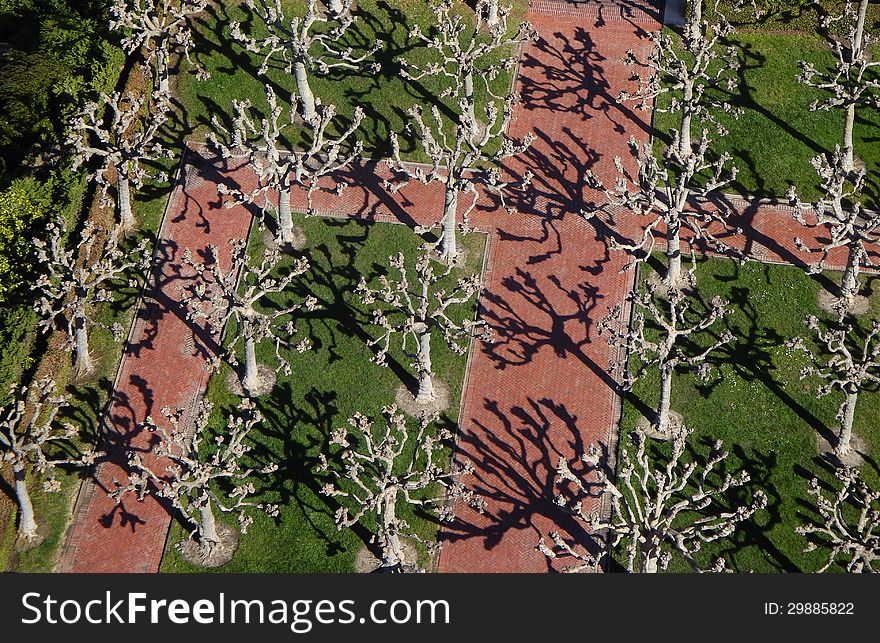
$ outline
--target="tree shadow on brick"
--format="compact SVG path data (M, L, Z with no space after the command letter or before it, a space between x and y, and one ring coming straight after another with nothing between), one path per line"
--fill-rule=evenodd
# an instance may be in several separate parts
M573 358L578 359L612 390L617 390L617 384L604 367L596 363L588 354L586 347L595 340L593 329L595 311L603 297L598 288L584 281L571 288L563 285L557 276L551 275L545 279L550 283L542 288L535 275L518 267L515 276L507 276L501 281L506 294L485 290L482 296L481 317L486 320L492 331L494 342L483 344L481 351L494 362L497 370L528 364L541 349L551 349L560 359ZM552 297L561 297L574 307L574 312L561 314L544 289L549 287ZM572 325L584 335L577 339L572 333Z
M413 228L418 222L410 211L415 208L424 209L425 205L421 198L425 191L435 191L439 194L436 221L442 213L442 186L434 184L429 187L423 185L417 181L413 181L393 195L385 186L385 181L398 178L387 167L384 161L368 159L356 159L347 167L340 170L332 175L332 179L347 186L339 198L334 212L329 213L371 221L377 221L388 216Z
M509 541L512 531L525 533L525 537L533 547L550 530L557 530L568 540L587 545L592 554L598 554L602 544L585 532L581 524L553 501L558 492L556 469L560 458L564 458L578 472L583 465L576 460L587 448L579 424L584 420L570 414L564 405L547 398L527 400L527 406L516 405L506 410L498 401L486 398L484 402L484 420L471 420L474 430L462 430L456 445L456 461L473 463L475 471L461 480L467 487L489 502L486 514L479 515L471 510L459 507L455 519L443 528L440 540L450 543L466 539L480 539L487 553ZM548 571L554 571L556 566L537 551L533 554ZM598 490L586 501L598 503ZM598 444L599 449L606 450L608 445ZM602 460L607 462L607 450Z
M609 60L596 50L596 44L591 33L578 26L571 39L561 32L554 33L552 42L542 37L532 46L539 53L535 54L526 49L520 61L520 73L518 81L522 106L527 110L547 110L557 113L566 111L582 115L584 119L595 118L601 113L614 124L614 131L623 135L633 124L650 134L650 124L610 93L612 84L605 76L607 69L601 64Z

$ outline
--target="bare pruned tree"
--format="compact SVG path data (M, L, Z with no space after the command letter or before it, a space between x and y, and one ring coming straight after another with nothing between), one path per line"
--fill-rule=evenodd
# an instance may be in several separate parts
M733 33L733 28L718 9L716 0L714 13L718 21L703 20L703 0L696 0L688 4L690 8L680 41L664 30L650 33L649 37L654 45L645 62L638 60L632 50L628 51L624 61L627 66L645 68L648 74L633 73L632 80L639 80L639 88L633 92L622 91L618 98L623 101L637 101L639 108L678 115L678 127L670 131L676 160L686 159L692 152L692 135L695 126L700 123L698 132L708 125L715 127L722 136L725 130L716 117L718 111L735 115L736 111L722 96L736 90L740 63L734 46L721 44ZM655 105L655 100L662 95L669 95L668 104Z
M111 29L126 31L128 35L122 40L122 48L129 54L142 49L147 63L155 60L156 83L160 94L169 95L168 59L174 47L181 48L188 62L193 63L189 55L194 46L190 20L192 16L204 10L207 5L207 0L115 0L110 9L112 18L110 24ZM204 70L198 68L201 77L205 76Z
M353 0L332 0L328 2L329 10L325 12L317 0L308 0L304 16L285 17L281 0L246 0L246 5L265 25L269 35L257 36L245 34L239 22L231 22L231 35L250 52L263 57L259 73L267 74L271 62L277 60L283 64L288 74L293 74L303 121L310 122L317 118L319 101L313 93L309 79L315 73L324 75L334 69L357 70L367 68L375 73L380 67L375 61L367 66L366 61L383 45L379 40L357 55L352 47L344 46L346 34L356 21L352 10Z
M481 136L484 125L478 117L475 84L482 81L487 96L499 102L505 98L493 92L492 84L503 72L512 70L516 63L515 47L537 38L537 34L528 22L521 23L515 33L509 35L508 18L511 6L500 7L497 1L477 0L473 22L450 0L444 0L430 6L435 18L429 35L424 34L418 24L413 27L409 35L434 53L436 59L423 65L417 65L401 59L403 77L413 80L420 80L426 77L439 77L448 83L447 88L437 97L443 99L451 98L454 104L461 102L468 121L475 124L472 134L477 139Z
M838 388L845 396L837 413L838 428L834 454L844 464L853 454L852 440L855 413L860 393L869 386L880 384L880 322L874 321L863 340L857 338L854 327L850 324L824 329L816 316L809 316L806 321L807 327L814 332L823 354L817 354L801 336L788 341L786 345L804 353L811 362L801 370L801 380L814 375L822 382L817 389L817 395L822 398Z
M285 292L294 281L309 269L308 259L297 258L282 277L276 275L281 256L276 248L265 248L259 266L250 266L246 241L234 238L230 243L231 264L234 268L227 272L221 267L219 249L211 244L204 260L194 258L187 249L182 260L199 275L198 283L184 290L181 298L188 309L188 319L195 322L206 321L212 333L218 337L230 320L236 323L236 334L224 351L227 360L234 368L239 365L236 349L240 342L244 348L244 369L240 374L242 387L249 396L262 395L273 383L260 373L256 355L257 345L269 339L275 344L275 353L278 364L275 372L282 371L287 375L291 374L291 367L281 348L292 348L301 353L309 349L311 343L307 337L294 344L296 332L296 313L315 310L317 299L311 295L294 304L281 308L271 308L264 300L272 295Z
M131 186L138 190L149 176L160 182L167 178L164 172L150 173L147 164L160 158L172 158L173 153L158 140L157 136L171 108L166 96L155 94L151 105L147 104L149 98L129 93L122 95L118 92L110 96L100 93L100 102L90 102L71 123L67 142L74 150L73 170L97 157L99 164L89 178L96 180L101 187L103 206L112 203L107 193L115 174L121 229L125 233L134 227L131 199ZM105 107L108 111L105 118Z
M821 188L825 196L812 205L801 202L792 186L788 194L790 201L798 209L794 218L803 225L811 227L828 227L831 239L819 248L813 248L799 238L794 239L800 251L812 253L821 252L822 256L819 262L810 266L809 271L814 274L824 269L827 258L835 249L845 248L847 252L847 261L834 307L841 317L858 312L862 308L858 305L859 279L862 269L872 267L873 263L867 246L880 244L880 212L863 210L859 201L864 186L865 172L859 169L847 170L845 156L838 145L830 158L824 154L814 157L811 161L821 180ZM805 211L812 215L809 221L804 215Z
M418 507L437 512L441 520L451 519L453 501L463 501L481 511L484 503L472 491L466 490L456 478L471 471L470 466L446 468L444 460L451 434L448 430L434 428L432 415L422 415L415 430L408 426L406 418L393 404L382 409L382 422L375 426L372 419L358 412L350 419L347 426L338 429L331 435L330 446L340 447L337 453L320 454L319 472L331 474L333 481L323 485L322 493L341 502L335 518L338 529L348 528L360 522L375 532L370 542L379 548L381 567L403 571L419 571L418 561L408 552L404 544L407 539L420 541L431 550L433 545L419 538L400 514L402 506Z
M740 524L748 520L768 502L762 490L754 490L749 501L745 503L732 493L745 487L750 481L749 473L730 474L726 467L727 452L720 441L716 441L707 458L701 462L688 453L687 442L692 430L684 429L675 436L669 460L655 461L648 455L647 438L640 432L630 433L635 448L625 446L621 449L617 480L611 480L600 463L598 450L594 447L580 459L588 466L589 479L574 472L564 458L560 457L557 470L559 484L572 489L571 493L559 493L557 504L568 509L585 526L588 533L606 535L610 552L622 546L626 554L626 568L629 573L654 573L666 569L676 554L680 555L695 571L724 571L725 561L720 559L708 570L701 567L696 558L704 544L731 536ZM569 556L578 562L569 571L579 571L595 568L597 560L590 553L580 551L577 543L569 543L556 531L550 534L552 546L542 539L537 547L550 557ZM582 499L588 495L595 495L596 488L611 499L610 517L586 512Z
M0 407L0 462L9 462L13 471L15 497L18 505L18 534L24 543L32 544L39 539L38 526L27 484L28 473L38 474L42 481L43 490L49 492L61 491L61 483L55 477L55 468L60 465L89 466L95 462L96 453L90 449L81 450L75 458L69 455L77 450L70 442L79 433L75 426L58 421L58 412L67 405L67 398L57 393L55 382L48 378L43 378L29 387L13 388L11 392L11 402L7 408Z
M622 358L611 360L610 371L622 370L622 389L627 391L650 370L656 368L660 375L659 401L653 418L646 418L650 423L652 432L659 437L668 437L678 432L671 416L673 374L682 367L691 368L703 379L710 374L706 359L711 353L734 340L732 333L726 331L712 338L705 347L697 350L687 350L682 344L686 341L695 341L695 336L701 335L708 336L712 325L727 315L727 303L719 297L713 298L710 310L698 313L693 308L694 299L677 290L671 290L665 300L655 296L655 287L649 283L644 292L633 291L627 296L633 305L632 320L627 328L623 322L623 307L619 304L609 308L610 314L599 322L599 335L606 335L609 346L622 348Z
M364 305L379 304L373 311L373 322L382 329L382 335L370 342L370 346L378 346L379 350L371 360L385 366L393 335L401 335L403 350L413 358L412 366L416 372L418 387L414 402L420 408L436 407L438 398L431 358L431 339L438 334L452 351L461 354L467 352L467 344L475 334L482 333L482 339L488 339L488 330L484 322L466 319L458 323L449 316L450 308L468 304L480 289L479 275L469 275L458 278L451 288L442 287L442 283L453 270L449 266L436 273L427 249L424 247L415 262L414 273L407 267L403 252L389 258L390 275L380 275L378 288L372 290L362 276L356 291Z
M809 552L821 550L827 553L827 560L817 571L824 572L839 562L850 573L877 572L880 559L880 491L874 490L860 477L857 468L839 468L834 472L839 483L827 497L818 479L814 478L810 481L809 493L813 497L820 520L796 528L797 533L808 538L809 542L804 551Z
M306 192L308 214L315 214L313 198L315 192L320 189L320 181L351 163L363 151L362 141L351 141L363 118L363 109L358 107L348 128L339 137L328 136L327 129L333 123L336 113L334 105L319 106L313 119L308 124L310 144L302 149L284 150L282 134L285 125L281 122L282 112L273 89L267 84L266 93L270 116L257 120L251 116L251 106L248 100L232 102L235 113L232 132L225 130L215 117L213 121L215 130L223 133L232 144L223 143L214 131L208 134L207 141L226 158L245 156L258 177L258 185L254 190L247 192L221 184L218 189L222 193L232 195L235 200L226 204L229 208L238 203L253 203L262 195L268 208L270 194L277 195L277 206L273 206L278 215L278 241L287 245L293 244L295 239L291 207L292 189L297 188ZM335 193L340 194L345 185L337 181Z
M260 413L248 399L244 399L235 413L229 415L226 429L214 435L209 435L208 424L213 408L211 403L203 400L199 406L192 426L188 426L185 409L161 409L167 426L158 425L151 417L145 423L145 427L159 438L149 459L137 453L130 454L128 463L131 470L126 483L115 480L116 488L109 494L120 503L128 493L135 493L140 501L149 494L169 500L191 529L190 540L195 535L197 551L196 562L208 565L217 565L230 559L238 541L237 534L223 523L216 522L215 511L237 516L242 534L254 520L247 510L260 510L270 516L278 516L278 507L252 500L256 491L253 479L258 474L269 475L278 470L274 462L259 468L247 464L250 447L246 442L251 430L263 420ZM178 543L178 549L185 549L191 540ZM213 444L210 449L202 448L209 438Z
M113 301L110 287L124 285L133 288L139 285L150 262L146 238L130 251L122 250L116 240L119 233L118 227L109 233L100 232L91 221L86 223L76 250L64 247L67 234L64 220L60 219L56 222L48 225L48 241L33 239L38 259L47 270L38 280L34 287L41 295L34 308L43 318L39 325L44 333L58 328L67 334L66 347L74 349L76 372L81 375L92 372L93 366L89 351L89 330L96 326L110 330L116 340L121 340L124 330L118 322L108 325L98 321L94 310L97 305Z
M846 0L843 13L838 15L825 14L820 24L828 33L829 44L835 56L834 69L819 71L812 62L801 61L799 81L826 92L826 98L815 100L809 108L814 111L841 108L844 112L843 151L842 166L847 171L854 170L854 155L853 132L857 107L865 106L876 108L880 107L880 82L875 72L880 62L875 60L871 50L876 39L864 28L869 0ZM829 27L836 22L843 22L843 38L838 38L831 35Z
M690 201L695 197L703 197L736 179L736 166L726 168L730 155L724 152L716 156L712 154L708 130L704 129L698 142L684 158L679 156L675 145L667 146L660 160L654 155L651 143L640 144L631 138L629 144L638 165L637 173L631 174L625 170L619 156L614 159L619 175L614 188L607 189L592 177L588 178L594 186L604 190L609 204L650 219L643 229L642 237L633 243L624 243L611 239L612 247L633 253L637 262L646 260L654 251L659 235L665 243L666 272L662 279L666 289L682 289L693 285L682 267L682 248L687 243L692 255L696 244L701 242L717 252L724 254L737 254L721 237L721 233L734 231L738 234L741 230L729 228L726 209L710 205L699 207ZM708 173L708 179L701 183L698 177ZM595 216L595 212L584 212L588 219Z
M417 127L415 133L425 154L432 160L429 168L404 163L400 155L400 147L396 132L391 134L393 163L391 168L405 178L404 182L385 181L385 187L393 193L399 191L409 180L414 179L427 184L436 181L444 185L444 208L441 221L442 230L436 247L440 260L447 265L453 265L459 260L457 217L459 197L465 193L473 197L461 215L463 231L470 231L469 216L480 199L479 185L498 195L505 208L504 192L511 184L504 181L498 163L522 152L531 144L533 137L530 133L520 145L505 137L507 128L512 118L514 97L510 96L500 110L495 103L488 104L486 126L479 138L475 134L479 125L468 116L464 101L460 102L461 113L452 136L447 134L443 118L437 106L432 106L430 119L426 119L418 106L411 107L408 113ZM495 139L504 139L497 152L488 152L489 144ZM496 164L489 169L476 170L475 165L486 162ZM527 172L520 183L525 187L531 179L531 174ZM412 133L412 127L408 124L407 131Z

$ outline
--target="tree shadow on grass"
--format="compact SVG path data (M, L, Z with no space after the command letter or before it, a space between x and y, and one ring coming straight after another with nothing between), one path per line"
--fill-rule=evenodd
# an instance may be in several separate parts
M722 505L726 511L751 503L755 490L763 490L768 499L767 506L750 519L738 524L737 528L729 538L725 539L719 553L723 556L732 570L741 573L755 571L743 566L746 562L740 562L742 549L755 548L761 552L769 563L779 572L797 572L801 571L795 562L783 552L779 548L768 536L768 532L782 521L780 509L784 499L779 490L774 487L771 481L772 472L779 466L777 454L772 452L762 453L756 449L745 450L741 445L733 445L729 447L739 463L737 470L729 472L746 471L750 477L750 483L735 490L731 497L732 502L728 505Z
M717 340L723 332L731 332L735 340L719 347L707 357L706 362L722 375L703 383L696 384L696 390L707 399L724 378L724 371L730 372L732 376L747 382L759 381L767 391L793 411L802 420L827 439L833 439L833 435L826 425L787 391L784 382L780 382L775 375L774 351L787 340L774 329L763 324L751 299L750 289L733 286L729 291L728 300L737 315L728 315L717 322L723 330L712 332L710 341ZM693 343L694 350L699 350L701 345ZM709 306L705 301L701 304L708 310Z

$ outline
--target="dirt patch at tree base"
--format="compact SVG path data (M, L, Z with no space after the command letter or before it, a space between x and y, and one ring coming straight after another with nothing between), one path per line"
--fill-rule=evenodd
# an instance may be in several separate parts
M839 314L836 307L839 297L822 288L817 295L817 301L819 308L826 312L834 314ZM860 316L868 313L870 309L870 302L868 298L861 295L857 295L854 300L852 307L847 314L853 316Z
M184 559L193 565L212 568L222 566L231 560L239 545L239 532L235 527L218 521L217 530L220 542L209 549L204 548L195 538L190 538L177 544L176 548Z
M647 283L654 288L654 294L664 299L668 296L670 290L664 280L664 276L653 270L647 277ZM684 270L681 277L682 285L680 289L682 293L690 294L694 292L694 284L692 276Z
M418 417L424 413L438 413L449 408L451 399L449 387L441 380L434 378L435 398L433 402L428 404L421 404L416 402L413 394L405 385L401 384L396 391L395 400L398 408L404 413L412 417Z
M378 571L382 565L379 557L372 551L368 545L362 545L357 552L355 562L355 569L357 573L373 573ZM414 544L411 540L403 540L403 547L405 560L404 567L414 567L418 561L418 552Z
M459 247L458 251L451 265L455 268L464 269L468 264L469 254L463 247ZM434 261L442 264L447 265L440 255L439 251L435 248L429 252L429 258Z
M277 373L267 365L258 364L258 372L259 384L252 390L245 391L241 379L241 374L238 369L232 370L227 377L227 385L229 392L240 397L259 397L270 393L274 387L277 381Z
M272 235L270 231L264 230L262 237L262 241L265 247L271 249L277 249L282 251L291 250L300 251L307 247L308 243L307 237L303 229L299 226L294 226L292 230L292 241L288 243L283 242L279 236Z
M39 520L37 520L37 533L35 537L31 539L23 539L20 535L16 535L15 550L17 553L29 551L38 547L45 541L48 535L48 528Z
M669 411L669 419L666 431L662 432L658 431L655 427L654 421L641 415L636 425L636 429L648 437L661 441L671 441L684 427L684 419L682 415L675 411Z
M851 446L850 452L845 456L841 457L834 453L834 445L821 435L817 433L817 451L822 458L833 465L839 467L858 467L863 464L868 451L866 442L860 436L853 434L850 442Z

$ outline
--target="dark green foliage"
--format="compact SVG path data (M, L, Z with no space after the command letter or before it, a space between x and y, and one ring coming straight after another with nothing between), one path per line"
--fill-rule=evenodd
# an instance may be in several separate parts
M105 2L93 0L3 0L0 4L0 29L5 51L0 62L0 172L4 177L19 176L38 168L49 169L63 158L60 147L63 142L66 123L93 90L107 90L114 86L121 62L120 52L108 41L108 14Z

